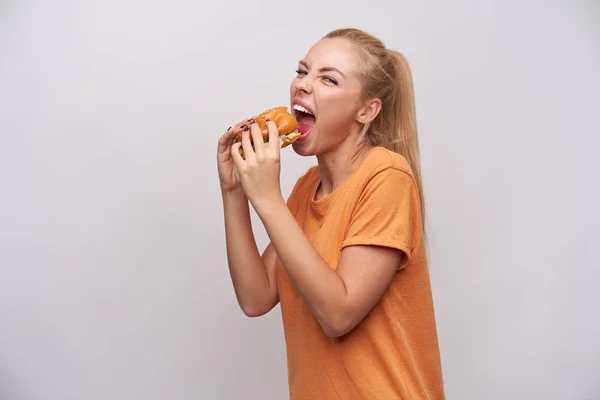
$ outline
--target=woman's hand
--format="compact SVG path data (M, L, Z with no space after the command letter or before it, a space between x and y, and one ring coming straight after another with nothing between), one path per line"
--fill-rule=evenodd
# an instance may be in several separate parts
M267 207L275 202L284 202L280 187L280 152L279 135L277 127L273 121L267 120L266 125L269 132L269 144L263 145L263 138L261 130L257 123L250 121L249 127L244 127L242 134L242 141L232 145L231 153L235 166L236 176L243 188L246 195L259 214L261 208ZM240 148L243 148L244 158L240 154ZM257 144L253 150L250 137L253 143Z
M234 130L230 127L221 137L218 142L217 158L218 170L221 188L223 192L233 191L239 187L239 182L236 176L235 167L231 154L231 147L233 138Z
M231 192L241 188L235 169L235 165L232 157L231 148L235 134L238 133L247 121L239 122L235 127L230 127L221 137L218 142L217 157L218 171L220 182L222 192Z

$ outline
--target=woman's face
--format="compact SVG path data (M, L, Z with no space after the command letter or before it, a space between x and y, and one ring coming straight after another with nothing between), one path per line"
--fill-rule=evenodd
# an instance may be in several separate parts
M359 60L357 52L353 44L344 39L323 39L315 44L298 66L298 74L291 84L290 91L292 111L298 120L301 136L293 145L294 150L299 154L305 156L322 154L339 147L347 138L359 134L361 127L361 85L357 69Z

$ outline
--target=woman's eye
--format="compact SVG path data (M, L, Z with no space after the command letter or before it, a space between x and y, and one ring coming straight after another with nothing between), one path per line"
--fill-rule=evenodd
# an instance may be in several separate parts
M333 78L325 76L323 79L324 79L330 83L335 84L333 85L337 85L337 80L336 82Z
M296 73L300 75L302 75L306 74L306 71L300 69L296 69Z

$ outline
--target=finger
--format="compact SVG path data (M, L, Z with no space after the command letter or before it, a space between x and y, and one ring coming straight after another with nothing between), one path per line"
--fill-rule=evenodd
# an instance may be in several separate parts
M242 132L244 128L249 127L250 122L252 122L252 119L246 119L248 120L243 120L239 122L233 127L234 135L236 135L236 136Z
M219 146L227 146L230 142L233 136L234 131L233 131L232 127L229 127L227 131L219 138L218 142Z
M262 132L258 124L253 121L250 126L251 136L252 134L252 141L254 144L254 151L258 157L262 156L265 150L264 145L264 141Z
M218 149L217 153L218 155L225 154L227 149L231 144L233 139L233 131L231 127L219 138L218 143Z
M235 176L237 181L240 182L242 181L241 176L237 167L235 163L234 164L234 168L233 166Z
M246 119L237 123L234 127L235 128L240 129L238 130L243 130L243 128L249 125L253 120L254 119Z
M242 132L242 141L241 141L244 154L244 158L247 160L254 157L255 156L250 139L250 130L246 127Z
M269 153L279 155L280 149L280 145L279 132L276 124L272 120L267 120L266 123L269 133Z
M231 155L233 159L236 170L239 174L239 171L242 165L243 165L244 159L240 153L241 148L242 144L241 142L237 142L232 145L231 151Z

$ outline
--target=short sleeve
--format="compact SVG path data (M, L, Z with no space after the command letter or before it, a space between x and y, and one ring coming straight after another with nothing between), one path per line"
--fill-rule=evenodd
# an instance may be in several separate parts
M400 169L389 167L375 174L366 185L361 194L349 224L345 239L342 244L342 248L353 245L375 245L395 248L404 252L410 261L419 210L418 193L414 179L409 173Z

